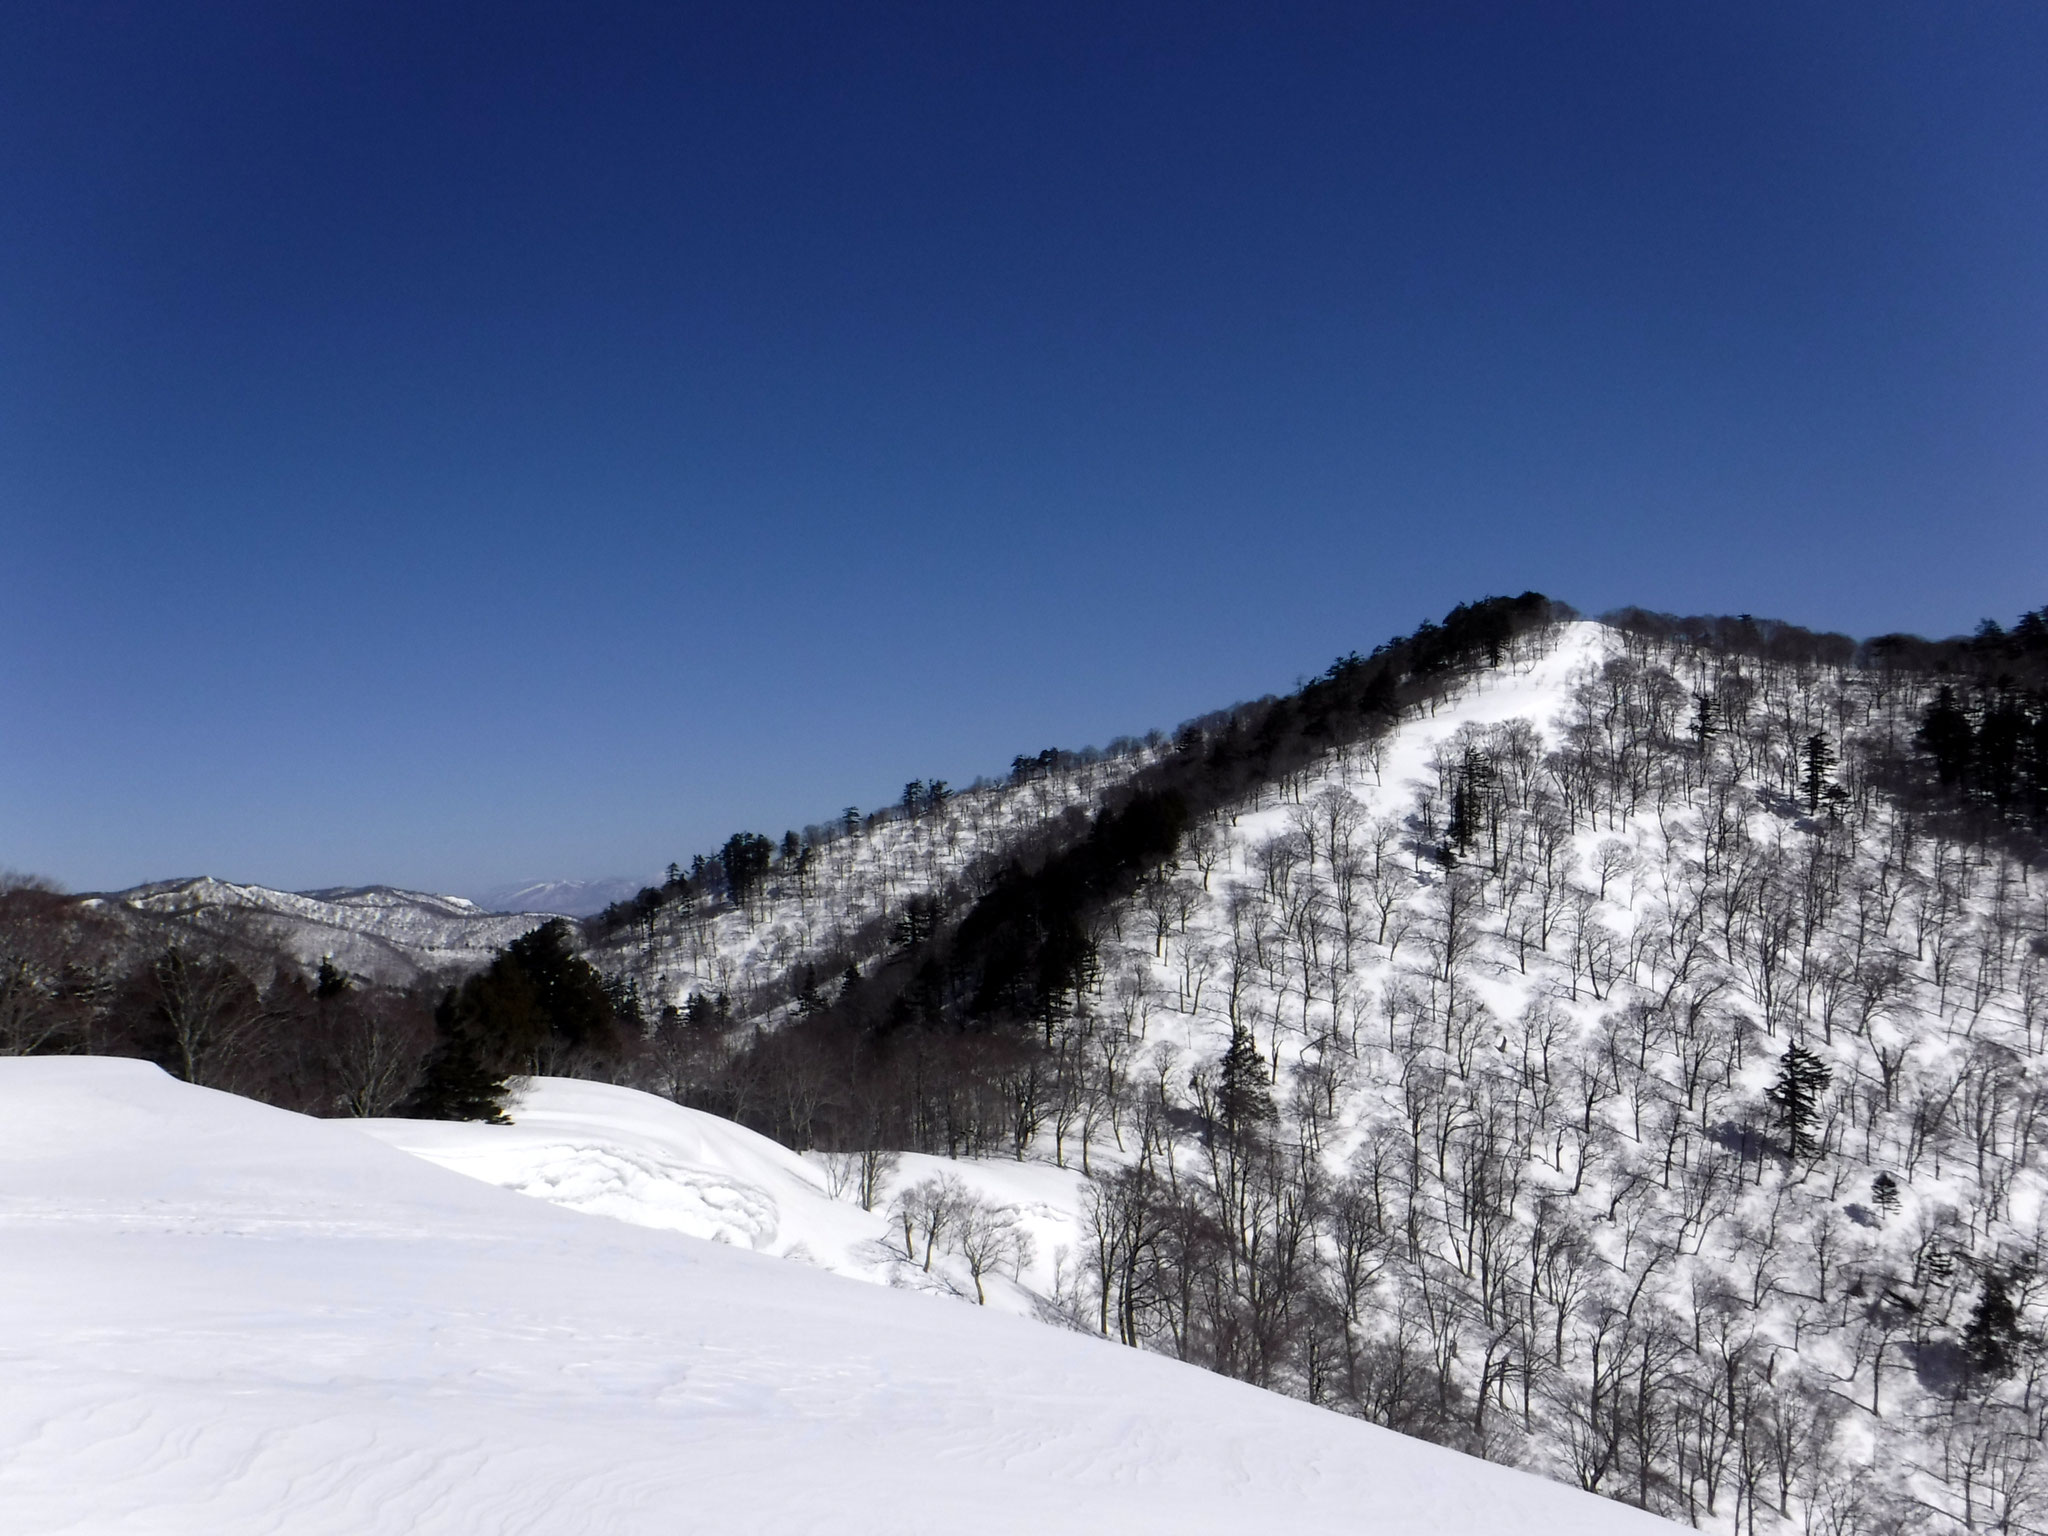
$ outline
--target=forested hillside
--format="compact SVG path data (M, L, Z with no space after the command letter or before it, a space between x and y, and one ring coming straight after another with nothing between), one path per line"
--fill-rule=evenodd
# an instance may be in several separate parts
M2038 695L2011 665L2040 620L1960 646L1868 645L1745 621L1570 623L1533 604L1443 665L1343 663L1320 686L1352 695L1319 718L1314 694L1194 723L1075 839L989 879L955 924L903 930L874 972L715 1059L682 1092L799 1144L1047 1157L1090 1171L1095 1192L1059 1298L1074 1323L1707 1525L1788 1519L1845 1530L1949 1518L1971 1525L2029 1524L2041 1434L2037 1302L2045 915L2035 856L2039 809Z
M2048 816L2048 625L2041 613L1965 641L1851 640L1748 619L1681 620L1629 610L1596 625L1533 594L1469 605L1302 687L1099 752L1038 754L963 792L917 782L895 807L772 838L743 833L585 927L532 933L443 996L240 961L239 1061L269 1062L228 1085L325 1112L492 1115L518 1072L580 1074L643 1087L840 1160L848 1197L890 1213L906 1260L991 1241L1001 1216L933 1178L890 1181L889 1153L1047 1160L1085 1175L1072 1245L1041 1260L1047 1316L1712 1528L1852 1531L2042 1526L2042 1215L2048 931L2040 841ZM46 891L7 896L12 965L0 1015L12 1049L129 1049L206 1082L207 1058L176 1054L196 1008L177 990L229 963L187 946L101 965L86 914Z

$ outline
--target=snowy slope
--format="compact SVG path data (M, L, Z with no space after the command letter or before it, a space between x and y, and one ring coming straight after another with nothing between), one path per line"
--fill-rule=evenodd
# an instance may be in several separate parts
M1120 1071L1185 1112L1218 1079L1235 1020L1271 1070L1277 1144L1308 1151L1262 1186L1185 1136L1156 1152L1245 1251L1276 1239L1283 1202L1242 1197L1251 1188L1330 1196L1319 1250L1326 1289L1346 1229L1370 1240L1371 1279L1318 1343L1359 1360L1368 1413L1377 1363L1426 1351L1459 1415L1434 1427L1500 1457L1741 1530L1729 1444L1760 1468L1773 1435L1772 1494L1747 1520L1870 1531L1935 1510L1961 1527L2036 1521L2043 1490L2039 1257L2048 1197L2037 1118L2048 1101L2048 901L2036 869L1928 824L1862 775L1857 740L1912 734L1931 683L1655 648L1598 625L1575 623L1377 741L1344 750L1194 830L1188 857L1115 914L1087 1024L1137 1061ZM1792 1156L1772 1093L1795 1043L1822 1065L1807 1154ZM1438 857L1468 749L1498 812L1452 871ZM2007 1291L2024 1367L1971 1367L1967 1333ZM1801 803L1802 749L1820 731L1841 745L1839 816ZM1178 1324L1153 1289L1141 1337L1171 1349ZM1720 723L1702 745L1687 724L1702 697L1717 698ZM1624 1444L1622 1404L1671 1440ZM1298 1355L1279 1384L1304 1391Z
M340 888L295 893L201 877L146 885L94 899L113 915L133 914L185 924L225 938L241 934L279 946L310 971L325 957L352 974L382 981L402 982L443 969L467 969L487 963L496 950L548 919L546 912L490 913L465 898L408 891L383 886Z
M1367 1530L1390 1532L1647 1533L1661 1524L1620 1506L1399 1437L1169 1362L988 1313L864 1286L715 1243L566 1212L447 1173L349 1130L190 1087L136 1062L56 1057L0 1061L0 1287L7 1389L0 1397L0 1528L19 1532L248 1534L766 1532Z
M1265 883L1257 864L1261 849L1290 840L1318 795L1334 792L1348 796L1351 812L1362 825L1384 828L1390 856L1410 871L1402 883L1403 920L1409 921L1439 877L1412 849L1417 792L1436 783L1435 756L1464 731L1525 721L1545 747L1554 745L1575 685L1612 652L1613 633L1599 623L1576 620L1494 670L1479 673L1432 711L1405 718L1383 738L1360 749L1327 757L1289 791L1269 790L1253 803L1232 808L1213 829L1219 853L1176 932L1158 936L1148 916L1131 907L1103 961L1106 972L1122 972L1144 987L1148 997L1169 1004L1153 1043L1165 1039L1198 1057L1220 1055L1231 1033L1221 978L1233 962L1232 896ZM1264 1019L1253 1031L1268 1060L1291 1066L1311 1045L1318 1027L1358 1029L1360 1017L1396 974L1395 953L1361 943L1337 1005L1322 997L1323 1015L1305 1024L1296 1014L1302 998L1285 987L1245 982L1240 1015ZM1518 1013L1524 999L1516 997L1509 1011Z

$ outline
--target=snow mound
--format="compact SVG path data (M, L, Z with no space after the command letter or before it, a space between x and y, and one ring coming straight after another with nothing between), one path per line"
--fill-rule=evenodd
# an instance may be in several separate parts
M989 1306L1029 1316L1045 1313L1061 1281L1062 1256L1080 1252L1084 1181L1076 1171L1033 1162L958 1160L902 1153L884 1175L873 1213L834 1195L826 1158L799 1154L730 1121L633 1089L573 1079L539 1077L526 1080L512 1105L513 1125L390 1119L336 1122L477 1181L579 1211L789 1258L859 1280L973 1298L973 1279L950 1252L942 1252L929 1272L905 1254L898 1231L885 1215L891 1195L920 1180L946 1175L988 1204L1009 1208L1030 1240L1030 1256L1009 1273L983 1276Z
M512 1105L512 1125L386 1119L351 1123L380 1141L476 1179L573 1209L778 1255L799 1243L828 1268L858 1269L848 1251L871 1246L883 1231L880 1219L832 1198L818 1169L781 1145L732 1123L633 1089L579 1080L540 1077L529 1081Z
M322 1536L938 1530L1200 1532L1294 1529L1591 1536L1669 1529L1632 1510L1147 1355L992 1313L863 1285L684 1235L589 1218L458 1176L345 1128L184 1085L134 1061L0 1059L0 1354L0 1529L24 1532Z

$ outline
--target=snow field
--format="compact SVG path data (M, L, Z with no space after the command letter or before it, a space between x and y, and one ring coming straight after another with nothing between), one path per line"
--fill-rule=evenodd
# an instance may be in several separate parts
M1344 1530L1592 1536L1658 1528L1649 1516L1149 1356L973 1308L939 1305L678 1233L592 1219L455 1175L350 1129L177 1083L144 1063L88 1058L0 1060L0 1297L6 1389L0 1396L0 1529L34 1535L255 1536L756 1532Z

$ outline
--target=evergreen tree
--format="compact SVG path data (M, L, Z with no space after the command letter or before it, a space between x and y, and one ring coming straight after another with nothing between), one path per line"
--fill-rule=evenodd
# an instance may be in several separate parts
M937 931L940 914L940 903L936 897L921 894L909 898L892 930L892 936L899 949L911 949L930 940Z
M484 1047L472 1031L472 1019L463 1013L458 989L449 989L435 1013L436 1040L425 1067L423 1080L403 1112L415 1118L484 1122L496 1124L510 1123L503 1106L508 1087L505 1073L487 1066Z
M1872 1198L1879 1211L1887 1216L1896 1213L1902 1203L1897 1183L1889 1171L1880 1171L1872 1180Z
M701 993L692 993L686 1002L683 1015L686 1026L697 1031L720 1031L730 1024L729 1000L723 992L714 998Z
M1468 747L1453 785L1446 839L1452 856L1445 863L1455 864L1459 856L1470 854L1476 848L1482 829L1492 824L1490 797L1495 778L1493 767L1478 749Z
M569 923L557 919L517 939L508 948L505 956L522 974L531 992L536 1017L534 1023L543 1038L537 1045L559 1051L591 1051L601 1054L615 1054L619 1046L613 1002L602 976L575 952Z
M1829 788L1831 771L1836 762L1836 755L1825 733L1815 733L1807 738L1801 753L1803 766L1801 785L1809 816L1819 813L1825 791Z
M602 984L612 1012L612 1022L633 1038L639 1038L645 1033L645 1013L636 977L605 979Z
M1711 695L1704 692L1695 692L1693 696L1695 707L1695 713L1691 728L1691 733L1703 756L1709 749L1712 742L1720 733L1719 711L1717 703Z
M1831 1071L1818 1056L1798 1045L1792 1045L1783 1057L1778 1077L1767 1093L1768 1100L1777 1109L1779 1124L1786 1134L1788 1152L1795 1157L1809 1155L1818 1149L1813 1133L1819 1117L1819 1100L1831 1082Z
M574 952L570 925L557 918L514 941L484 969L447 995L437 1016L437 1044L421 1099L434 1098L436 1106L418 1111L427 1118L490 1118L473 1111L485 1096L495 1105L507 1075L541 1073L591 1057L615 1057L620 1050L618 1009L613 990L593 967ZM636 1025L639 1006L637 986L625 993Z
M819 986L814 966L806 965L803 970L802 981L795 1000L796 1012L802 1016L810 1016L823 1011L828 1005Z
M773 855L773 844L764 836L755 833L741 832L730 837L720 852L720 861L723 866L729 894L735 906L744 906L753 896L769 869Z
M2010 1277L1993 1266L1984 1271L1981 1293L1963 1334L1963 1347L1980 1375L1996 1380L2009 1376L2015 1367L2022 1338L2017 1310L2009 1293Z
M1944 786L1961 787L1967 784L1974 745L1974 730L1968 715L1960 704L1955 688L1945 685L1939 689L1935 698L1924 714L1918 740L1934 759L1938 780Z
M318 969L313 994L316 999L324 1002L346 995L353 987L347 974L335 966L331 957L323 957Z
M1224 1128L1233 1138L1254 1132L1277 1117L1269 1091L1270 1077L1248 1029L1239 1023L1233 1027L1231 1042L1221 1062L1216 1103L1216 1110Z
M1454 783L1450 799L1449 815L1446 825L1442 862L1448 867L1455 867L1473 840L1473 818L1470 791L1462 774Z

